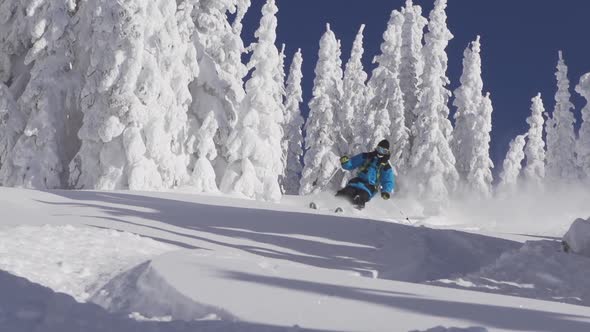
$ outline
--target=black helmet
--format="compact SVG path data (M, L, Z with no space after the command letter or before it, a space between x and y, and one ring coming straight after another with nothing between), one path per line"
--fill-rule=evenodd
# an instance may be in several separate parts
M382 148L388 149L390 148L390 144L388 140L384 139L385 140L380 141L377 146L380 147L384 147Z
M380 141L377 146L375 152L379 155L390 155L390 149L389 151L390 145L390 144L388 140L384 139L385 140Z

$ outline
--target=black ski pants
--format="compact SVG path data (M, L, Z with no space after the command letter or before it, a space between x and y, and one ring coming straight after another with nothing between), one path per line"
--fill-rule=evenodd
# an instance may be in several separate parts
M362 189L354 187L348 186L336 192L336 196L344 196L348 198L352 201L354 197L358 195L359 197L359 203L363 203L362 204L366 203L370 200L370 196L368 192Z

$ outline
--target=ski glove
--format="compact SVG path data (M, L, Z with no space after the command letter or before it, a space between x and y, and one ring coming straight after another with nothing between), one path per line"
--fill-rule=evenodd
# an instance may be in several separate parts
M390 193L386 192L382 192L381 195L382 198L386 200L390 199Z
M343 165L351 160L350 159L348 156L342 156L340 159L340 163Z

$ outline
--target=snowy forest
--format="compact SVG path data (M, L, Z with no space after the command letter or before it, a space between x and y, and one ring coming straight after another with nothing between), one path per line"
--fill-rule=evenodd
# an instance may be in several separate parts
M524 187L538 192L548 185L565 186L590 180L590 104L580 111L583 122L576 133L576 111L570 99L573 90L590 102L590 72L577 80L578 84L571 86L564 54L556 54L556 89L554 110L547 109L541 95L532 96L528 130L512 140L502 165L494 165L489 155L494 95L485 90L482 74L482 42L477 35L465 49L459 88L450 92L446 49L453 35L447 26L447 0L434 0L434 9L428 14L408 0L405 7L393 10L383 35L380 54L363 54L363 25L352 45L343 45L327 23L322 37L308 114L302 114L302 51L285 55L285 47L277 44L277 5L275 0L265 1L253 45L244 45L241 23L251 4L249 0L93 0L4 0L0 5L0 185L40 189L131 190L167 190L186 186L197 192L222 192L260 200L279 201L284 194L306 195L339 188L351 177L340 170L339 157L373 150L379 140L388 139L391 143L391 161L397 176L396 196L413 197L434 214L456 199L471 198L487 199L512 194ZM368 74L360 59L374 56L375 69ZM352 49L350 59L341 59L342 46ZM494 179L492 168L499 168Z

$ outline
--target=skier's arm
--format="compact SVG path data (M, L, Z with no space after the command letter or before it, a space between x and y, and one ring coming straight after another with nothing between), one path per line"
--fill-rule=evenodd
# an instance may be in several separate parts
M346 157L346 159L345 160L343 156L341 159L341 164L343 169L348 170L353 170L363 165L365 161L366 158L364 153L362 153L350 158Z
M381 192L391 194L395 188L395 176L392 167L388 165L385 169L382 170L381 181Z

